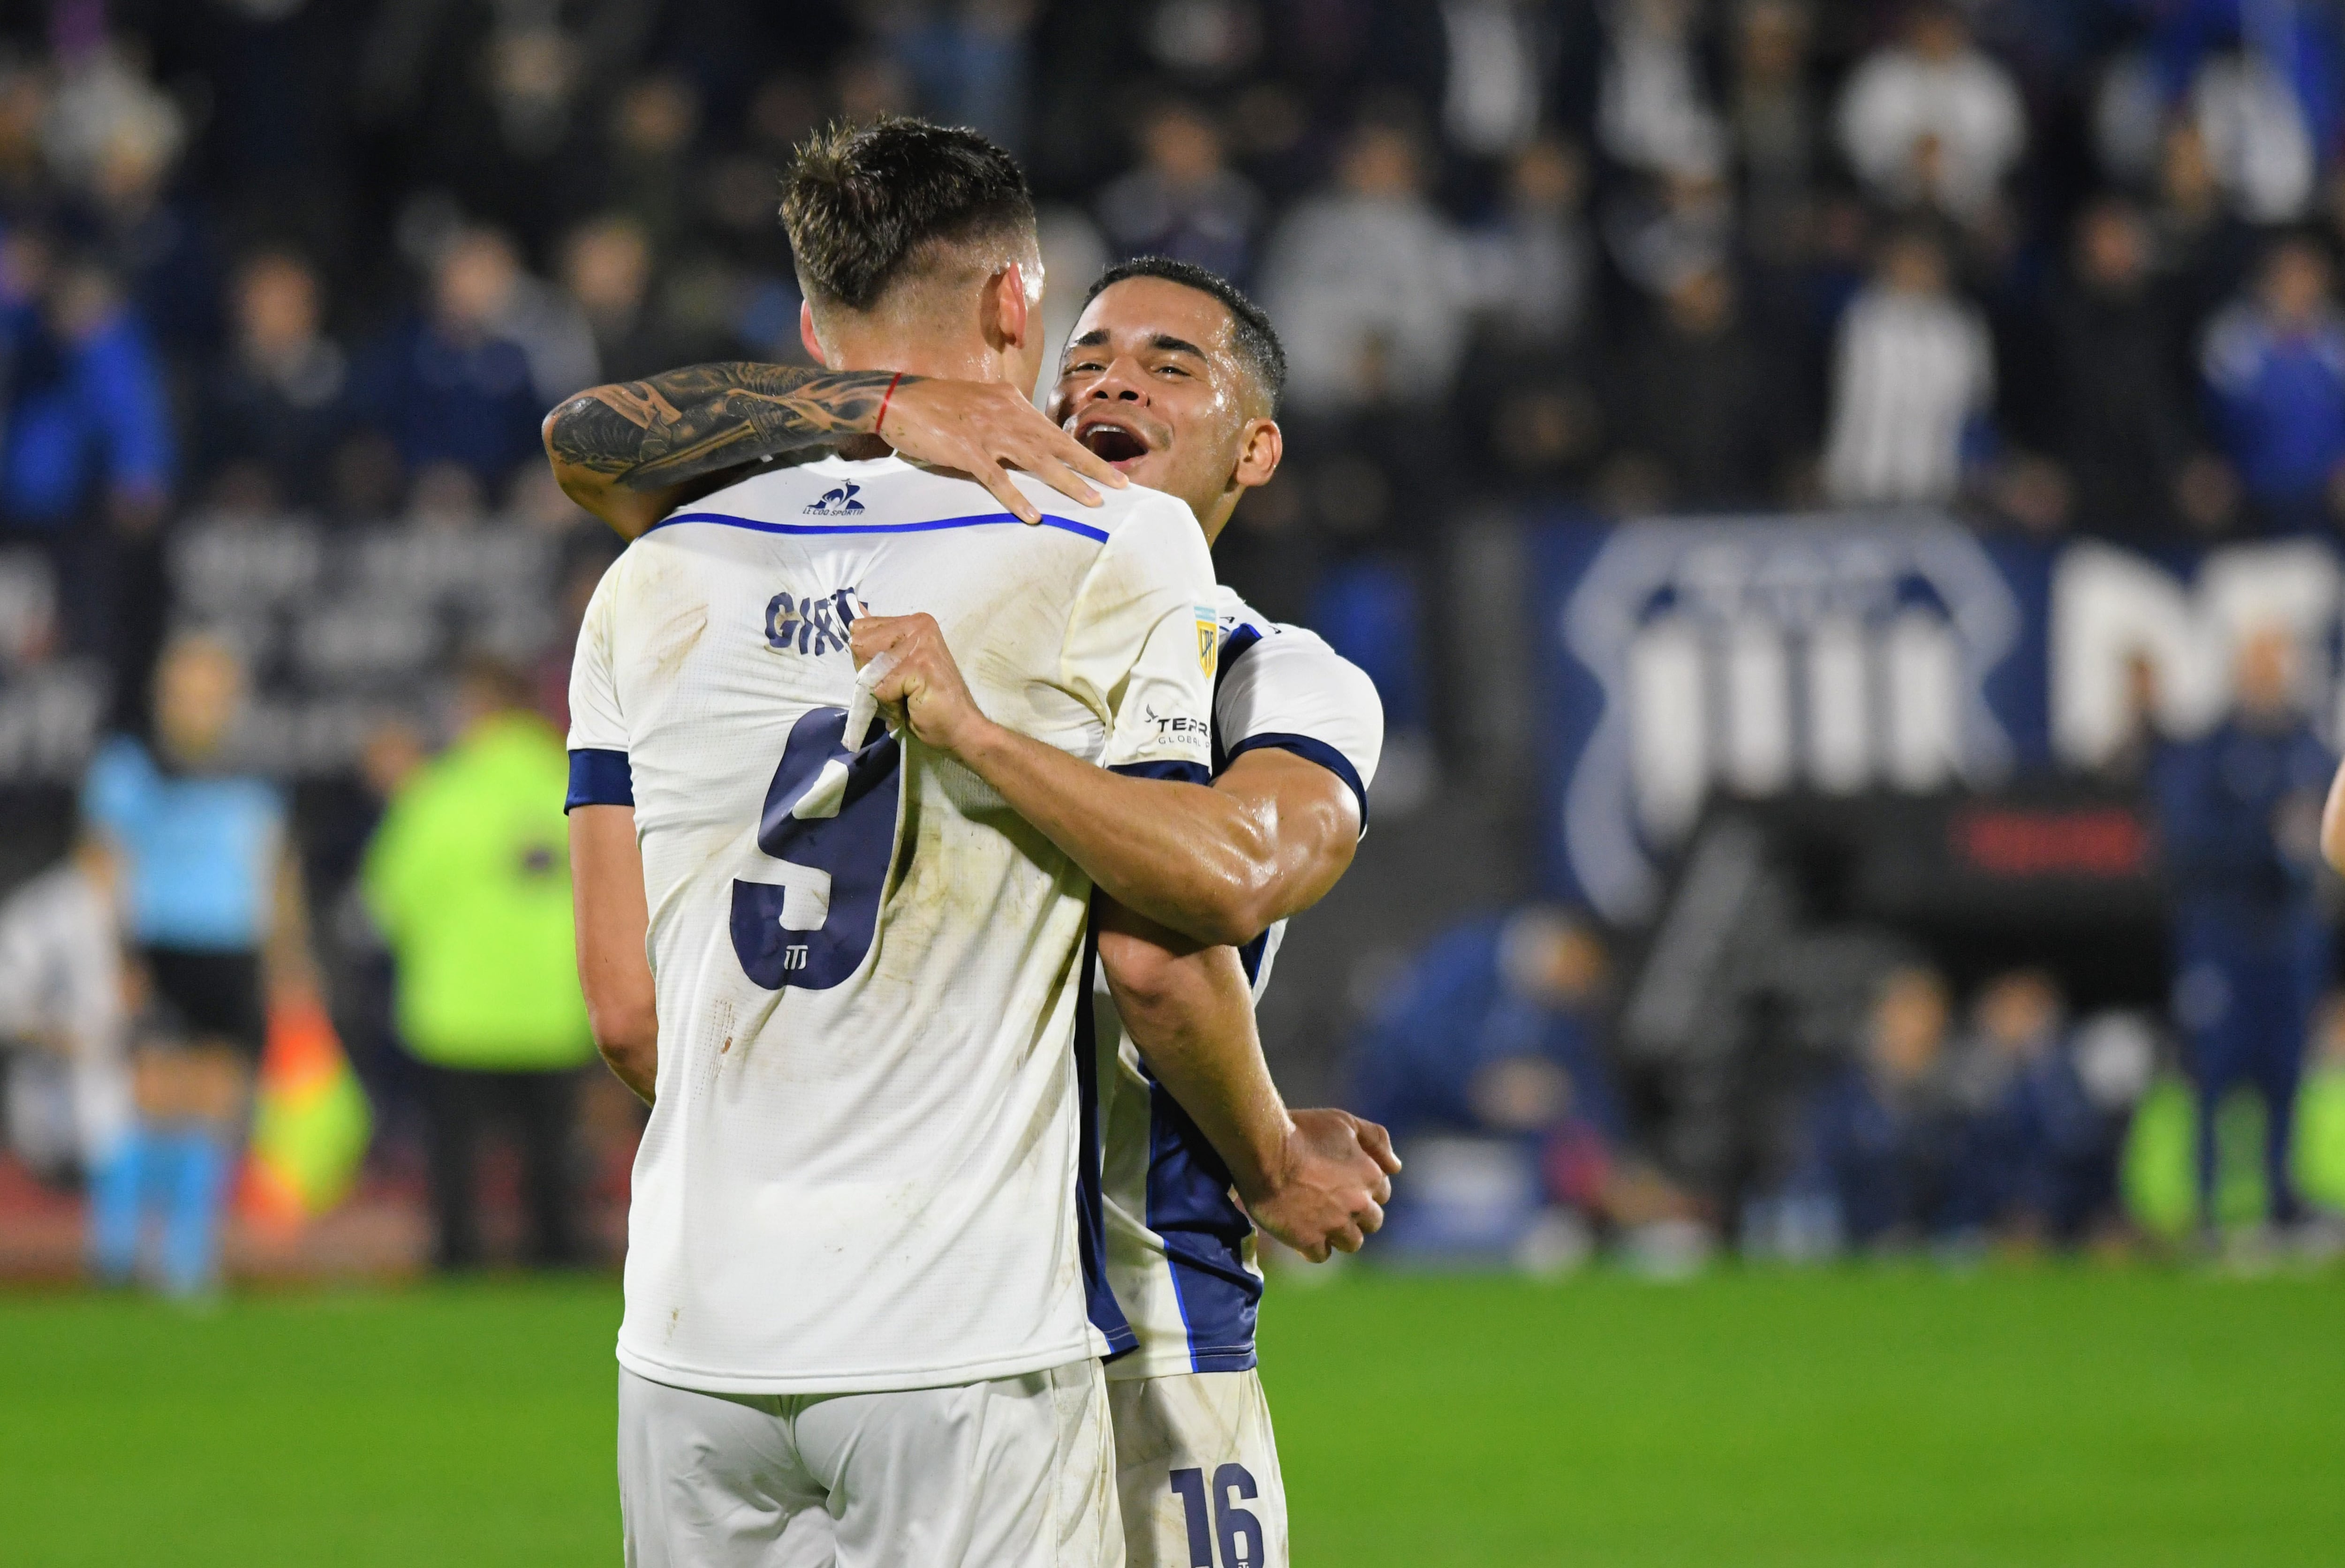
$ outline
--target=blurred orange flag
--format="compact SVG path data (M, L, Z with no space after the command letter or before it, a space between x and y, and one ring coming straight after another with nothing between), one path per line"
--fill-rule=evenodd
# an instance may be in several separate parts
M276 1228L291 1230L338 1205L348 1193L371 1140L371 1108L325 1009L312 999L272 1006L258 1086L253 1135L243 1183L242 1206L251 1218Z

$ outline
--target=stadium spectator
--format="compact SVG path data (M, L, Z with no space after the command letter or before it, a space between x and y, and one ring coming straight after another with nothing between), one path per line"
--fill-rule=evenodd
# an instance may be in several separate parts
M1510 1113L1494 1121L1487 1112L1508 1104L1552 1103L1615 1138L1625 1129L1621 1111L1598 1035L1607 958L1589 927L1561 911L1535 905L1507 916L1471 920L1437 938L1420 956L1355 1048L1352 1067L1360 1114L1386 1124L1397 1137L1423 1129L1477 1131L1496 1125L1518 1131L1540 1120Z
M1950 291L1946 253L1927 230L1900 230L1883 247L1874 279L1852 301L1842 318L1834 357L1831 414L1823 462L1824 489L1831 499L1847 504L1944 502L1954 499L1963 483L1966 452L1977 443L1994 390L1994 365L1989 334L1976 309Z
M1551 137L1536 139L1518 151L1508 165L1505 201L1495 221L1467 238L1485 337L1516 358L1533 359L1569 347L1582 335L1594 286L1594 257L1583 214L1587 173L1583 157L1575 146Z
M1633 339L1612 384L1621 428L1613 483L1652 487L1649 505L1709 511L1751 502L1773 495L1787 450L1782 419L1786 401L1778 379L1741 322L1733 279L1721 268L1689 274L1668 296L1662 318Z
M579 1071L594 1053L576 977L563 806L569 768L562 739L532 708L523 678L493 662L478 658L467 664L459 691L460 732L452 748L397 787L368 850L360 877L367 903L393 956L398 1034L423 1069L438 1267L448 1271L476 1268L482 1258L476 1175L482 1137L492 1119L509 1119L519 1132L526 1175L530 1261L552 1268L580 1262L575 1129Z
M320 279L307 261L289 252L267 249L248 257L237 272L232 295L233 348L212 379L199 413L199 458L205 468L204 489L217 504L224 486L265 498L254 511L287 505L308 508L323 504L330 455L349 430L349 363L342 350L324 331Z
M572 230L563 248L561 282L590 330L601 376L611 380L630 380L702 358L689 339L671 329L650 298L655 260L644 226L630 215L614 212L594 218Z
M2054 309L2052 348L2051 446L2066 467L2080 526L2119 539L2153 539L2167 531L2178 516L2178 497L2184 495L2194 432L2168 353L2172 331L2151 275L2150 238L2137 212L2121 200L2106 200L2088 209L2079 224L2074 248L2074 283Z
M1969 1162L1972 1152L1970 1117L1946 1058L1949 1001L1944 979L1932 968L1906 967L1890 972L1877 986L1856 1060L1821 1087L1806 1109L1805 1159L1790 1185L1793 1193L1823 1200L1834 1219L1833 1228L1846 1243L1862 1248L1897 1247L1923 1240L1958 1241L1976 1233L1986 1217Z
M1385 403L1420 405L1446 399L1465 343L1467 301L1458 236L1424 193L1423 154L1412 132L1397 125L1371 121L1355 130L1345 150L1335 189L1301 202L1279 227L1266 254L1263 294L1265 306L1279 325L1289 359L1288 396L1298 414L1329 414Z
M1810 79L1812 18L1802 0L1751 0L1739 8L1734 33L1734 67L1728 114L1742 176L1745 233L1752 254L1764 264L1782 266L1794 261L1804 243L1817 171L1821 131Z
M477 230L451 242L434 267L430 311L400 328L376 350L365 401L367 414L393 438L407 466L419 470L439 462L461 464L484 486L501 482L519 462L533 458L539 450L537 427L548 402L536 392L530 352L503 325L518 270L509 243L492 234Z
M1837 116L1841 151L1876 199L1892 209L1934 211L1965 226L1976 226L1993 216L2005 181L2026 147L2025 106L2007 70L1973 46L1964 12L1950 0L1916 0L1907 10L1901 44L1878 50L1857 66L1843 87Z
M2132 1098L2137 1098L2149 1065L2147 1043L2127 1035L2123 1022L2106 1022L2092 1032L2070 1033L2059 986L2047 973L2028 968L2001 975L1988 981L1973 1007L1976 1027L1964 1069L1965 1099L1977 1108L1964 1178L1981 1185L1983 1212L2014 1237L2073 1246L2112 1219L2117 1209L2117 1169Z
M126 303L113 277L95 262L76 258L55 263L37 236L11 245L15 283L25 289L11 337L5 429L0 453L0 504L12 529L44 541L56 562L67 638L79 650L117 656L117 637L136 639L135 619L161 612L131 584L133 603L117 602L126 577L144 576L135 561L164 518L177 476L165 380L144 325Z
M1599 143L1613 159L1629 168L1659 177L1716 178L1727 166L1726 128L1709 96L1699 56L1699 8L1688 0L1628 0L1606 11L1608 48L1599 84L1597 121Z
M1263 217L1263 200L1250 181L1228 167L1221 131L1207 113L1193 103L1175 99L1158 105L1143 118L1139 136L1142 163L1106 187L1097 204L1101 227L1118 258L1153 254L1192 262L1243 284L1250 276L1254 238Z
M2211 1227L2217 1162L2216 1123L2224 1100L2237 1087L2251 1087L2263 1101L2268 1211L2275 1226L2291 1226L2299 1216L2289 1155L2303 1052L2330 969L2330 931L2316 883L2320 811L2335 761L2297 706L2295 642L2285 627L2268 624L2251 629L2238 645L2235 713L2208 736L2167 747L2154 764L2153 787L2172 905L2176 1020L2188 1037L2189 1069L2198 1094L2198 1171L2201 1215Z
M151 1180L167 1179L178 1215L167 1270L171 1289L188 1293L208 1289L217 1277L218 1226L252 1074L263 1045L272 997L314 998L319 982L310 956L302 878L279 789L234 770L231 748L246 703L246 673L235 652L218 641L188 634L166 647L155 681L154 749L125 735L112 740L93 762L84 786L84 813L120 858L127 892L127 926L145 976L173 1037L187 1043L142 1073L141 1113L169 1126L170 1137L151 1151L168 1172L126 1170L120 1202L135 1212L138 1189ZM127 1266L129 1252L107 1241L102 1222L99 1250L107 1267Z
M2218 314L2206 331L2201 363L2217 434L2259 523L2269 531L2298 531L2319 528L2332 507L2332 489L2345 480L2345 327L2331 299L2330 261L2309 239L2288 238L2268 250L2252 293Z

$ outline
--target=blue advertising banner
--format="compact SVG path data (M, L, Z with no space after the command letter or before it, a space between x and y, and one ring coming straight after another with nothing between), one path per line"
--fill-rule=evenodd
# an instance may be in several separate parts
M1538 629L1545 728L1545 835L1549 890L1621 923L1644 919L1659 896L1665 861L1714 789L1759 797L1797 789L1840 794L1991 784L2052 757L2048 627L2056 550L2023 540L1985 538L1944 515L1659 520L1617 526L1558 521L1535 531L1535 626Z

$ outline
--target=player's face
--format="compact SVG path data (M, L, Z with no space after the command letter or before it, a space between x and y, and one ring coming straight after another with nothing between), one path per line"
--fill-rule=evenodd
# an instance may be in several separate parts
M1079 319L1063 358L1050 411L1080 441L1136 481L1187 501L1211 535L1218 531L1241 490L1264 482L1277 461L1276 427L1259 414L1257 392L1232 343L1233 321L1225 307L1206 293L1162 278L1137 278L1117 283L1100 294Z

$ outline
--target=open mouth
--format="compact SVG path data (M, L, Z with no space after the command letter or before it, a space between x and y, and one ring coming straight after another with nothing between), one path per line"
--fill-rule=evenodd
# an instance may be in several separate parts
M1079 431L1076 440L1103 460L1112 464L1136 460L1146 455L1149 449L1140 437L1122 426L1102 421L1091 424Z

